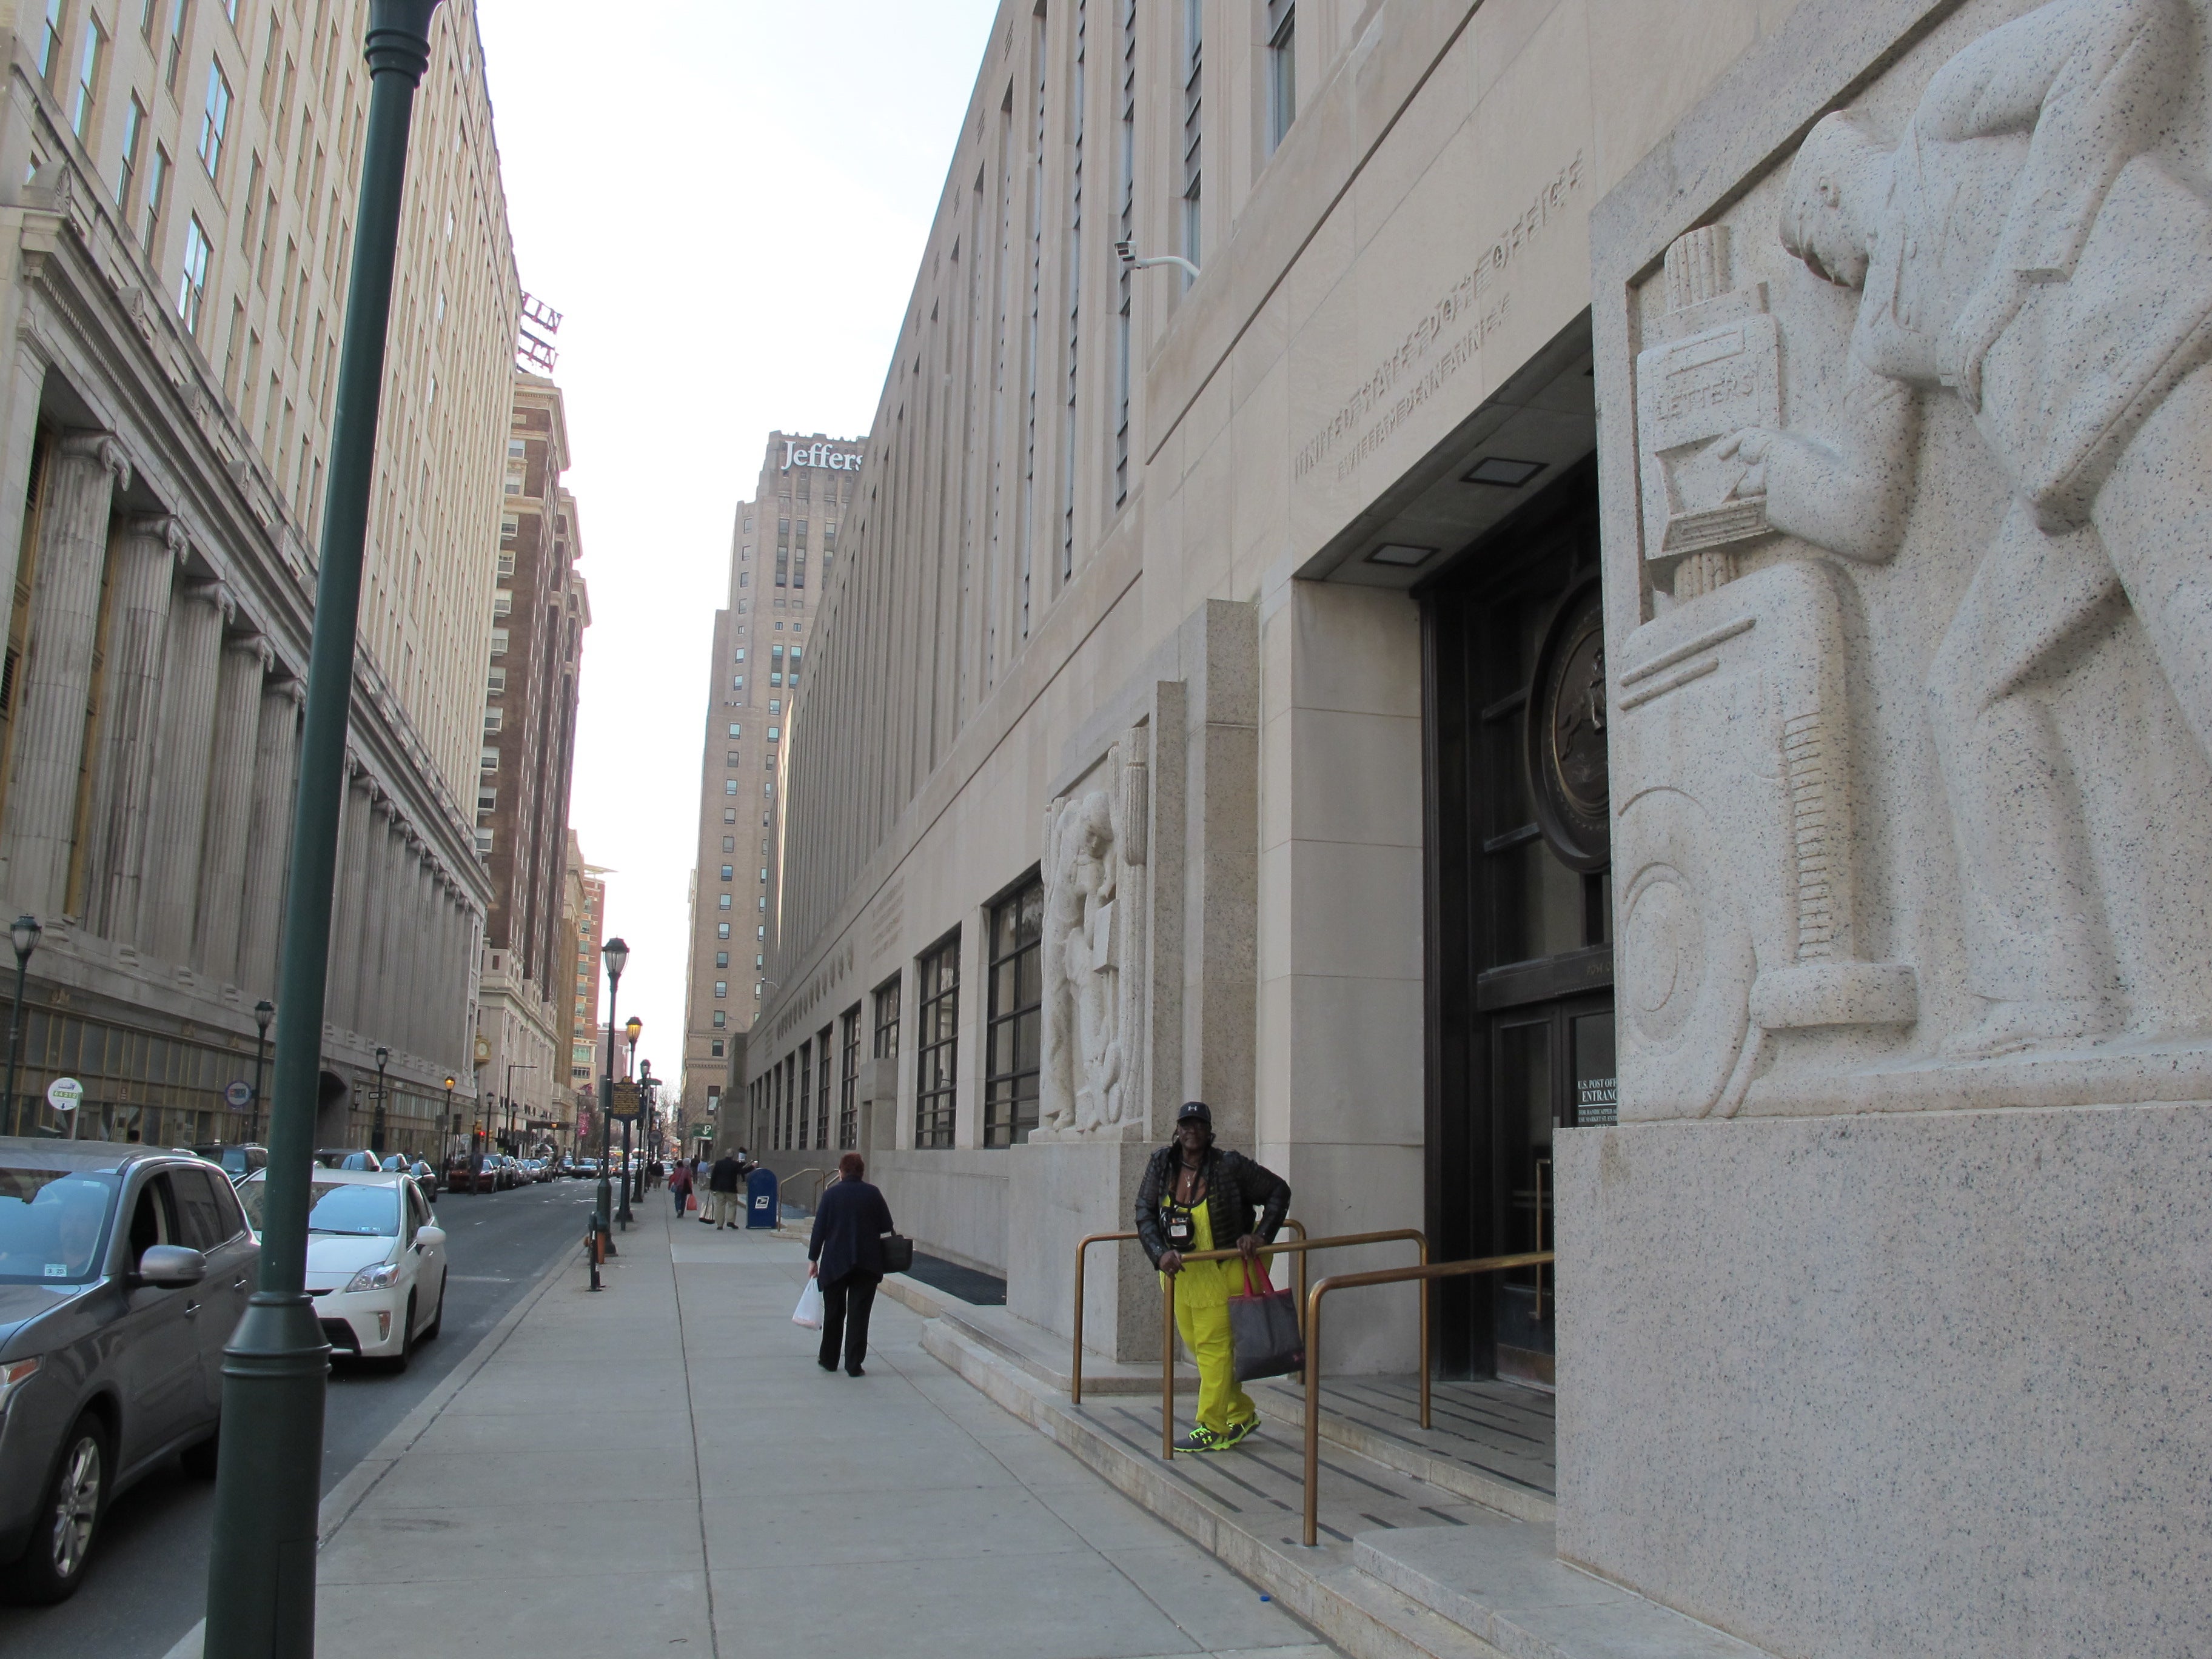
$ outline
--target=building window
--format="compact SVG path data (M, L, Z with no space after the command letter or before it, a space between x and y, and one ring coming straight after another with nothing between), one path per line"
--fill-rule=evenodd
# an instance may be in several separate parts
M1296 118L1295 37L1295 0L1268 0L1267 82L1268 111L1268 148L1270 154L1279 146Z
M733 880L733 866L726 864L720 866L720 879L726 882Z
M715 981L714 994L716 999L726 1000L727 993L726 981Z
M811 1042L801 1042L797 1055L798 1083L792 1101L797 1147L803 1150L809 1146L807 1109L812 1092Z
M916 1146L920 1148L950 1148L954 1143L960 939L957 933L918 961Z
M717 951L715 955L715 966L720 969L726 969L729 964L729 953L726 951Z
M88 17L81 54L77 80L72 94L71 128L82 143L88 142L106 40L96 17Z
M505 691L507 672L504 667L495 667L489 671L487 678L487 690L489 695L501 695Z
M219 180L219 168L232 102L232 91L218 62L211 59L198 151L210 180Z
M513 592L510 589L495 588L493 611L494 617L505 617L511 616L513 606Z
M716 1038L710 1041L710 1058L725 1058L726 1039Z
M508 647L509 638L507 629L495 629L492 630L490 653L495 657L505 654Z
M489 775L497 771L499 763L499 751L495 748L487 748L481 750L480 769L483 774Z
M61 58L61 42L63 0L46 0L44 25L38 52L38 64L40 76L51 82Z
M734 722L727 723L727 738L734 740L742 737L741 724Z
M494 841L492 830L479 828L475 832L476 848L479 857L488 857L493 850Z
M735 795L738 792L738 785L736 780L726 780L725 787L726 795Z
M170 164L165 149L157 143L155 149L143 214L142 245L150 258L154 254L160 221L163 211Z
M125 113L124 137L115 189L115 198L118 210L127 216L131 187L139 163L147 116L144 107L135 94L130 98Z
M1042 978L1040 946L1043 892L1041 882L1033 881L991 908L983 1124L983 1145L1001 1147L1024 1142L1037 1124L1041 1032Z
M872 1054L873 1058L893 1060L897 1059L902 985L900 978L896 975L872 992L873 1036Z
M497 797L495 790L480 789L477 800L477 810L481 812L490 812L495 811Z
M503 708L493 708L485 709L483 716L483 730L488 734L500 732L503 724Z
M717 938L726 939L730 937L731 924L727 922L721 922L717 925Z
M496 574L499 577L511 578L515 573L515 553L503 550L496 556Z
M718 903L718 909L727 910L732 908L732 896L726 892L719 896Z
M183 55L187 0L168 0L164 71L165 84L172 92L175 91Z
M177 307L178 313L188 332L197 337L207 277L210 247L204 230L196 215L188 221Z
M514 516L502 517L501 531L502 538L513 538L519 536L519 518Z
M824 1026L815 1041L817 1060L817 1079L815 1097L815 1145L826 1149L830 1146L831 1083L831 1050L833 1027Z
M719 1029L726 1028L727 1014L722 1011L715 1011L712 1017L713 1028Z
M857 1070L859 1060L861 1010L857 1003L842 1016L841 1075L836 1146L842 1148L857 1147Z

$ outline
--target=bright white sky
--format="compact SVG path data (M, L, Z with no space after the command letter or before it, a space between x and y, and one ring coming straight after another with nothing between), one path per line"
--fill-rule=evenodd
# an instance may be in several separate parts
M680 1072L685 961L712 617L724 594L732 507L755 484L769 428L860 435L871 418L995 8L994 0L479 0L480 25L523 287L562 313L556 380L564 390L592 625L586 635L572 818L589 860L610 867L609 925L632 946L617 1013L644 1020L641 1051L664 1077Z

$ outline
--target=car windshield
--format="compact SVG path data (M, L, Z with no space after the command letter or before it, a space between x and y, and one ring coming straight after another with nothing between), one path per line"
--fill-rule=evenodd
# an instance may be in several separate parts
M393 1237L399 1232L400 1194L395 1187L317 1182L313 1183L308 1228L311 1234ZM240 1194L256 1232L262 1231L266 1180L258 1176L240 1187Z
M96 1276L117 1185L113 1175L0 1165L0 1283L81 1284Z

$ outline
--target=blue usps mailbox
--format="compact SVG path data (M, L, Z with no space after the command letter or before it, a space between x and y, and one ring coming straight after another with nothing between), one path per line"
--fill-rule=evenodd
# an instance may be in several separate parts
M772 1171L763 1168L755 1170L747 1180L747 1212L746 1226L750 1229L774 1229L778 1225L780 1216L778 1179Z

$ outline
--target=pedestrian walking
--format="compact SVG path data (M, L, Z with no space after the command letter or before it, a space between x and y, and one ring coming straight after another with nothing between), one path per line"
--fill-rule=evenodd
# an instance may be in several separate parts
M1176 1449L1195 1452L1223 1451L1243 1441L1260 1425L1257 1407L1234 1376L1228 1303L1243 1290L1243 1276L1261 1245L1273 1242L1286 1215L1291 1194L1288 1183L1253 1160L1214 1145L1210 1108L1194 1100L1181 1107L1173 1140L1151 1158L1139 1188L1134 1221L1140 1244L1164 1279L1176 1278L1175 1310L1178 1331L1197 1364L1200 1379L1197 1425ZM1243 1261L1185 1262L1183 1257L1233 1247L1242 1253Z
M710 1201L714 1212L713 1221L718 1231L737 1224L741 1216L740 1205L741 1170L738 1159L731 1154L726 1153L713 1164L709 1176Z
M817 1279L823 1295L823 1321L817 1362L824 1370L836 1370L842 1344L845 1370L851 1377L863 1376L868 1328L875 1294L887 1268L882 1236L895 1231L892 1218L879 1188L864 1180L865 1164L858 1152L846 1152L839 1161L839 1179L821 1193L809 1246L810 1277Z
M686 1212L688 1200L692 1190L691 1173L687 1165L679 1163L675 1164L668 1177L668 1183L673 1200L676 1217L680 1219Z

